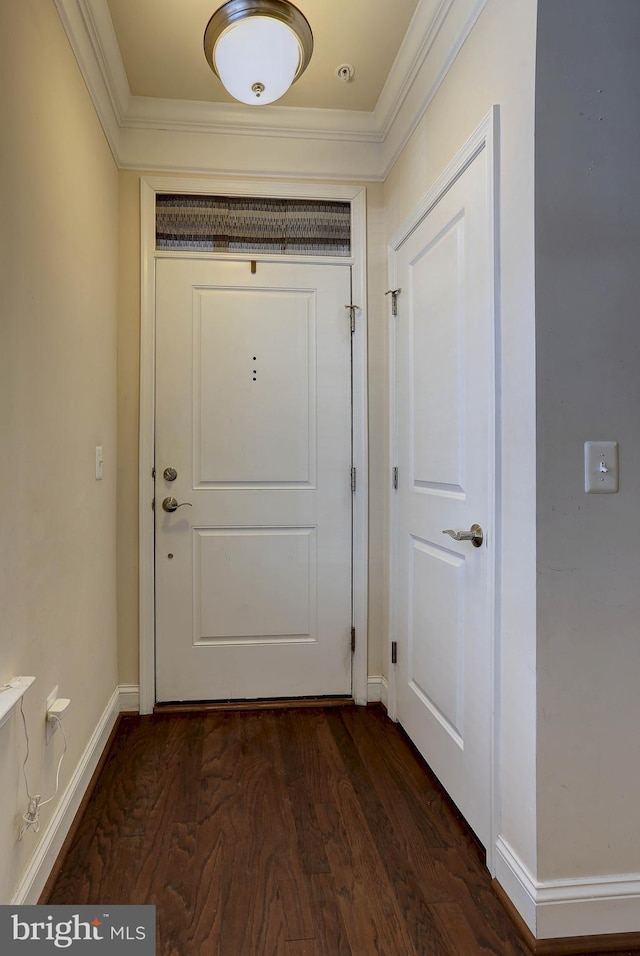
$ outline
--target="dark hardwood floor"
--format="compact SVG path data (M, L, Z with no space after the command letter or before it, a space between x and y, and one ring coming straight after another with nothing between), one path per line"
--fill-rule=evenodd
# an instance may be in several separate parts
M342 708L124 717L108 758L48 898L48 903L151 903L157 906L159 956L470 956L525 956L529 953L492 890L482 852L401 730L378 708Z

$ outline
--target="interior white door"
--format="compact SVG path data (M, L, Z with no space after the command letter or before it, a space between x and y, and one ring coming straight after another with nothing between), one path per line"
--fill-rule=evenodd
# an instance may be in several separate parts
M156 265L156 695L158 701L215 700L341 695L351 694L351 332L346 304L350 302L350 266L259 262L253 275L248 261L159 260Z
M398 468L396 580L397 717L485 846L490 838L490 773L492 674L492 497L494 493L494 327L492 297L492 240L487 151L483 149L407 238L397 252L398 313L396 331ZM469 531L475 523L485 532L482 545L455 540L442 531Z

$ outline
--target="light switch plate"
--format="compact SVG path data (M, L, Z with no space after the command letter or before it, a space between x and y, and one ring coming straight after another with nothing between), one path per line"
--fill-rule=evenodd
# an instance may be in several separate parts
M585 492L593 494L618 493L619 487L618 443L611 441L586 441L584 447L585 471Z

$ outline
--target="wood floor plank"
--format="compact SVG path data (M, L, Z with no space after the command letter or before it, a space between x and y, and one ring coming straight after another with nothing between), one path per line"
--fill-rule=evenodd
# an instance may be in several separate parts
M460 953L473 953L477 956L495 956L508 951L495 948L495 943L490 943L488 939L476 936L468 922L460 904L452 902L433 904L430 908L445 937L452 941L456 947L456 951Z
M330 728L326 722L318 730L318 742L327 761L334 768L330 802L317 805L316 812L324 836L327 854L336 884L343 917L352 950L357 953L386 954L396 950L408 956L419 953L405 924L375 838L369 828L360 803ZM443 949L434 948L434 954L445 953Z
M296 832L298 852L302 869L305 874L327 873L330 869L314 810L318 794L318 781L323 788L327 777L321 774L318 763L318 750L316 742L316 729L318 722L311 717L298 719L294 717L286 721L280 721L278 726L281 758Z
M349 943L346 927L343 918L335 881L330 873L309 874L306 879L309 889L309 896L313 910L317 944L318 956L353 956L353 951Z
M196 871L203 873L204 878L199 903L203 910L216 913L216 928L221 950L231 952L234 945L242 952L260 951L258 945L267 950L271 948L273 937L284 939L284 917L277 890L276 855L277 847L271 836L279 832L278 820L270 822L275 802L272 794L273 778L268 779L269 743L259 731L263 723L251 715L244 722L224 720L224 738L214 731L213 739L208 736L203 749L207 771L200 794L198 845L194 862ZM219 753L215 760L206 752L216 740ZM215 847L215 867L210 866L210 847Z
M460 817L443 794L440 786L433 775L399 726L388 720L381 708L368 708L372 712L369 721L360 721L346 709L342 714L344 722L358 747L364 762L369 768L388 810L391 814L401 800L402 812L421 832L425 845L431 847L443 847L457 845L461 838Z
M430 912L425 894L426 885L418 858L413 865L399 839L393 822L378 795L375 783L342 719L342 715L328 715L327 720L360 806L363 818L373 837L404 922L417 946L419 952L440 953L450 953L449 948Z
M321 951L317 948L317 944L315 940L289 940L286 945L283 956L321 956Z
M465 919L473 932L478 945L489 946L489 952L494 952L508 956L528 956L528 950L515 931L513 925L487 881L486 877L487 871L478 860L477 856L462 846L440 850L434 850L442 866L448 868L455 886L455 900L463 910Z
M198 830L196 823L176 822L173 827L168 859L165 863L165 872L162 882L162 896L157 912L158 933L164 956L179 956L193 950L194 930L196 923L196 912L194 903L197 898L196 874L192 868L197 846Z

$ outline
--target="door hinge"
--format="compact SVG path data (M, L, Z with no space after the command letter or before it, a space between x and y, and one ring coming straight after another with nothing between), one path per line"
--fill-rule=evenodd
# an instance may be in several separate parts
M394 290L388 290L384 295L392 295L392 316L398 316L397 296L402 292L402 288L398 288Z
M153 511L155 511L155 496L152 500L151 505Z
M391 663L396 665L397 661L397 642L392 640L391 645Z
M394 466L392 469L392 485L394 490L398 490L398 467Z
M349 304L344 307L350 311L350 327L351 333L354 333L356 329L356 321L355 314L359 307L353 304Z
M356 493L357 477L356 472L356 468L354 465L351 469L351 489L352 493Z
M154 466L151 473L152 479L156 480L155 479L156 475L156 471L155 466Z
M353 653L355 652L356 640L356 632L355 627L351 627L351 652Z

